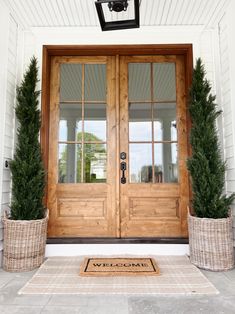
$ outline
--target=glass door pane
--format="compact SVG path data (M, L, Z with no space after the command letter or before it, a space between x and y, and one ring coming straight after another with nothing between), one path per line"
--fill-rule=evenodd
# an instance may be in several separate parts
M177 145L178 139L177 135L176 90L175 63L129 63L128 68L128 104L129 126L129 153L130 157L129 164L129 179L130 183L167 183L178 182L178 162Z
M74 64L62 64L60 71L61 76L60 83L59 125L58 160L58 179L59 183L97 183L106 182L107 147L107 140L106 131L107 127L106 108L106 64L84 64L86 63Z

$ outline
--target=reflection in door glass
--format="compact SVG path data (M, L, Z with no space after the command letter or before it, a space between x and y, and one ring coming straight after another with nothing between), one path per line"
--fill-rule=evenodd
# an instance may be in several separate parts
M82 127L82 106L83 105L74 103L72 104L65 103L61 103L60 106L60 113L59 134L59 141L79 141L79 137L81 137Z
M175 143L156 143L158 144L154 144L154 148L155 164L154 168L155 170L155 182L164 182L169 183L178 182L178 159L177 144Z
M130 153L130 157L129 161L130 165L129 170L129 174L130 182L133 183L147 183L152 182L152 145L150 144L131 144L129 145Z
M177 141L177 127L176 120L172 120L171 123L171 141Z
M176 99L176 88L175 67L175 63L153 63L153 92L154 100L161 101L175 101Z
M152 133L151 112L151 104L129 104L129 140L132 141L151 141L152 139Z
M58 183L67 183L106 182L106 165L107 153L106 148L107 138L106 134L107 130L106 103L107 94L106 87L106 64L82 63L78 64L74 63L68 64L65 63L60 65L60 92L59 115L58 146L59 150L58 159Z
M154 140L157 141L177 141L176 123L172 124L174 123L172 122L176 122L176 103L157 103L159 104L154 104L153 110L154 120ZM161 130L159 127L159 123L161 123ZM173 131L173 126L174 124L174 129Z
M60 119L59 124L59 140L62 141L67 141L68 135L67 128L68 130L67 124L67 120Z
M85 89L85 101L106 101L106 65L104 64L85 64L85 81L84 85Z
M162 141L163 139L163 121L161 120L156 119L155 121L154 119L154 136L155 134L154 140L157 141Z
M150 77L151 69L150 67L150 63L129 63L128 69L129 83L129 91L128 95L129 97L129 101L147 101L151 100Z
M107 156L106 145L104 144L85 144L84 147L84 182L89 183L99 183L106 182L106 172Z
M72 64L61 64L60 79L60 102L67 101L81 101L82 99L82 64L74 64L70 63Z
M106 105L104 104L85 104L85 109L84 130L86 137L85 141L106 141ZM90 139L89 137L90 134Z
M77 144L59 144L58 173L58 182L61 183L76 183L81 182L81 145Z

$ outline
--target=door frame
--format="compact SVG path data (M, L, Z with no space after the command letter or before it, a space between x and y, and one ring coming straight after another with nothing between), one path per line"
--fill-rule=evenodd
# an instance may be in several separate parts
M51 68L51 60L53 56L103 56L116 56L116 72L119 73L119 56L138 55L180 55L183 57L185 70L185 91L189 90L192 80L193 63L192 44L168 44L154 45L149 45L71 45L44 45L43 48L42 73L42 83L41 106L41 128L40 137L42 152L42 156L46 171L48 174L49 144L49 128L50 90ZM179 238L172 238L166 239L156 238L146 239L142 238L128 239L112 239L104 238L102 243L129 243L141 243L142 241L146 241L149 243L182 243L182 240L187 242L187 239ZM93 239L93 241L90 237L88 242L84 239L76 239L76 243L83 243L79 241L90 243L101 243L102 239ZM190 124L190 120L187 113L187 134L189 134ZM44 203L47 204L47 194L48 188L46 185ZM63 238L58 238L53 240L57 243L63 243ZM119 81L116 79L116 91L119 91ZM116 93L116 103L119 104L119 93ZM187 147L188 151L190 151L189 138L188 136ZM119 153L117 157L117 162L119 162ZM74 243L74 239L72 238L70 243ZM118 190L116 195L120 194ZM120 179L117 177L118 183ZM65 241L69 241L68 237ZM119 185L117 183L117 190Z

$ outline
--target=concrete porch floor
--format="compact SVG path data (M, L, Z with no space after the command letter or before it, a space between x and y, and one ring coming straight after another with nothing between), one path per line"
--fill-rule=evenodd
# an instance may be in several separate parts
M118 295L108 296L87 296L47 295L40 295L30 296L17 294L18 290L27 282L36 271L24 273L10 273L4 272L1 268L0 273L0 314L37 314L42 313L71 314L75 313L80 314L156 314L160 313L183 314L213 313L218 314L235 314L235 269L227 272L220 272L216 273L207 271L202 271L221 293L219 295L207 296L123 296Z

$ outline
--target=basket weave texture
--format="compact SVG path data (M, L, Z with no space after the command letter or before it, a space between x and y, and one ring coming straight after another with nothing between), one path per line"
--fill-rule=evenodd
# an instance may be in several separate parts
M190 259L193 264L203 269L215 271L225 271L234 268L234 253L233 244L232 221L232 216L225 218L219 219L201 218L193 216L188 212L189 239L190 255Z
M6 217L3 218L4 232L4 239L3 262L3 270L11 272L16 272L29 271L38 267L44 262L45 254L45 247L46 243L47 233L48 211L45 218L37 220L12 220Z

